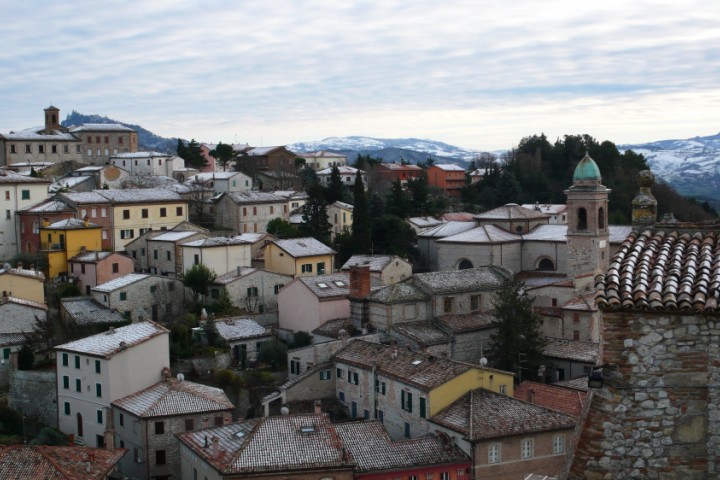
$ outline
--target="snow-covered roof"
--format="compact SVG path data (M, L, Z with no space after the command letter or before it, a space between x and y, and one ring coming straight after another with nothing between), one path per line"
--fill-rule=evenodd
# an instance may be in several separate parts
M244 175L240 172L233 171L229 172L207 172L199 173L188 178L186 182L198 182L202 183L213 180L227 180L239 175Z
M508 243L521 241L521 236L510 233L493 225L484 225L458 234L439 239L437 243L460 243L483 244Z
M331 255L337 253L332 249L311 236L301 238L278 240L272 242L295 258L301 257L321 255Z
M434 164L433 166L438 168L444 171L460 171L464 172L465 170L464 168L458 165L454 164Z
M82 253L75 256L68 260L70 262L96 262L105 259L116 252L100 251L90 251L88 252Z
M550 215L556 215L565 212L567 209L567 204L544 204L537 203L533 204L522 204L521 207L539 212Z
M158 152L154 151L140 151L138 152L123 152L112 155L113 159L117 158L122 159L142 159L159 157L166 158L172 157L173 155Z
M100 226L96 224L88 222L86 225L83 220L74 218L69 218L58 221L48 225L40 228L49 229L61 229L66 230L75 229L96 228L100 228Z
M246 204L269 203L284 203L288 199L274 193L266 192L250 191L252 192L228 192L224 194L234 202L237 204Z
M11 268L9 269L0 269L0 275L8 274L19 275L28 277L33 278L44 281L45 279L44 274L40 271L33 270L20 268Z
M351 211L355 210L354 209L354 205L345 202L337 201L327 206L330 207L335 207L346 210Z
M78 325L84 326L88 325L111 324L116 324L126 321L122 314L106 307L91 297L70 297L61 299L61 304L68 314L74 321Z
M11 296L0 298L0 306L10 303L38 309L43 310L47 310L48 308L46 304Z
M60 345L54 348L58 350L64 350L91 355L100 356L108 358L121 351L142 343L159 335L169 333L169 330L154 322L150 321L143 321L118 328Z
M452 221L450 222L442 223L435 227L422 232L417 236L420 238L443 238L459 234L476 228L475 222L462 222Z
M353 167L349 166L337 166L340 175L350 175L355 176L359 170ZM319 176L330 175L332 174L333 167L329 167L318 171L315 173ZM365 173L364 171L361 171L361 175Z
M387 304L412 302L429 300L430 297L420 288L410 283L397 283L379 289L373 292L368 296L369 300Z
M196 414L208 412L217 412L232 409L233 405L227 397L222 389L187 381L181 381L171 378L166 381L162 381L145 389L114 401L111 405L126 411L139 418L150 418L167 416Z
M229 246L234 245L249 245L251 242L241 235L231 237L209 237L204 239L200 239L181 244L181 247L208 248Z
M561 242L567 242L567 225L551 225L547 224L545 225L539 225L531 231L526 234L521 235L524 241L538 241Z
M548 218L548 215L544 213L526 209L514 203L510 203L483 213L476 215L474 218L480 221L495 220L502 220L506 221L519 220L538 220Z
M61 199L65 199L75 204L104 204L109 203L108 199L100 194L98 190L88 192L65 192L59 194Z
M419 228L427 228L434 227L444 224L444 220L437 219L433 217L411 217L407 221Z
M47 212L72 211L74 210L68 205L64 202L60 200L55 200L49 199L34 205L24 208L19 211L26 212L30 212L34 213Z
M0 184L39 183L51 183L50 179L46 179L37 177L32 177L21 175L10 170L0 169Z
M369 266L371 272L380 272L394 260L399 257L392 255L352 255L341 268L341 270L348 270L353 266Z
M218 332L225 341L234 341L270 335L271 331L265 327L261 326L254 320L248 318L236 317L228 317L230 318L219 319L215 321L215 325Z
M169 231L153 237L151 240L156 241L163 241L174 242L179 241L194 235L201 234L200 232L190 231Z
M69 127L71 132L92 131L116 131L134 132L135 130L131 128L121 124L113 123L88 123L78 126Z
M417 166L418 165L406 164L384 163L382 163L378 166L391 170L395 170L399 171L403 170L422 171L422 168Z
M284 148L284 146L270 146L266 147L258 147L252 148L245 153L250 156L263 156L268 154L278 149Z
M102 284L98 285L92 289L93 291L104 292L108 293L118 289L123 288L129 285L134 283L145 279L150 277L151 275L147 274L131 273L114 279Z
M60 141L70 141L79 142L79 138L71 133L59 130L46 131L44 126L40 126L38 127L33 127L16 132L10 132L2 135L5 139L13 141L24 140L37 140Z
M323 275L299 277L296 281L301 282L319 298L346 297L349 295L350 282L348 273L336 273Z
M186 201L177 193L167 189L151 188L143 188L139 189L108 190L102 189L89 192L59 193L61 199L66 199L76 204L82 204L95 203L99 204L106 203L113 203L120 204L129 203L162 202L184 202Z
M98 172L104 169L106 167L103 165L91 165L83 167L82 167L75 170L75 172L85 173L86 172Z
M512 278L513 274L510 270L502 267L492 265L456 271L431 272L415 274L412 278L414 283L428 292L435 294L467 291L484 290L493 290L501 288L508 279Z
M55 182L48 187L50 192L54 192L63 188L67 188L71 189L84 182L90 180L94 181L94 177L90 176L67 176Z

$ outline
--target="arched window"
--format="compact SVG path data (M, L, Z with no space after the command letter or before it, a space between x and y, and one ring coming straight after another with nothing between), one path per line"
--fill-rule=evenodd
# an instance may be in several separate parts
M605 211L603 207L600 207L598 211L598 225L600 229L604 229L605 227Z
M54 125L57 121L57 118L55 114L54 114L52 115L51 116L51 121Z
M520 225L519 224L516 228L516 232L519 234L523 233L523 227Z
M473 268L473 263L466 259L462 259L464 260L461 260L458 266L458 269L461 270L469 269Z
M537 269L540 270L555 270L555 266L552 260L548 258L544 258L539 261Z
M580 208L578 209L577 220L577 230L580 231L586 231L587 229L587 212L585 208Z

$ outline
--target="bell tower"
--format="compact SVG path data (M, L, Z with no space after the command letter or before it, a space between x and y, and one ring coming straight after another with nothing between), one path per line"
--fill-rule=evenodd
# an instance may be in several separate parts
M587 153L576 167L573 177L573 185L565 191L569 211L567 237L567 273L569 278L575 278L581 275L605 272L609 264L608 196L611 191L601 183L602 179L598 166Z
M59 119L60 113L59 109L51 105L48 108L44 109L45 115L45 131L50 132L56 130L60 130L60 123Z

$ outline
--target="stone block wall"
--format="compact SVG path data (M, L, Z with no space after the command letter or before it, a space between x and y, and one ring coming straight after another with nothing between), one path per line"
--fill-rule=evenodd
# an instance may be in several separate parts
M56 383L56 371L28 371L14 370L10 378L9 402L11 407L18 411L22 411L26 417L32 417L45 424L54 428L58 428L58 417Z
M604 387L595 391L584 421L573 460L568 469L567 479L618 479L635 478L667 480L717 478L720 472L720 319L716 316L658 312L604 313L603 362L612 366L603 370L605 378Z

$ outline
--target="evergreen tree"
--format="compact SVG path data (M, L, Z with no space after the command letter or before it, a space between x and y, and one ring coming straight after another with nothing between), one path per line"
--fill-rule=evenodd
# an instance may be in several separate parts
M408 190L410 193L412 202L411 202L409 210L412 215L426 215L428 214L426 205L428 200L429 188L427 176L426 172L423 172L421 176L414 179L412 178L408 179L407 186Z
M413 264L419 257L419 252L416 247L417 239L416 233L408 223L396 215L387 214L373 220L372 233L372 238L374 253L379 253L399 256L407 259Z
M492 363L495 367L508 371L517 372L518 368L529 369L531 373L541 364L543 348L547 345L545 338L541 336L540 328L543 322L539 315L533 311L533 298L528 295L522 282L513 278L508 280L502 289L497 293L494 303L494 326L498 329L491 337L490 355Z
M386 202L386 210L388 214L395 215L403 219L408 217L409 209L409 199L407 193L405 192L399 179L396 179L393 183Z
M364 184L362 178L361 171L357 170L353 192L354 196L353 223L352 228L352 238L353 252L359 254L367 254L371 253L371 246L372 238L370 217Z
M301 236L301 234L297 228L285 219L278 217L269 221L266 227L266 232L281 239L296 238Z
M199 169L205 167L207 164L206 160L201 153L201 147L199 143L193 139L187 144L186 146L182 140L178 140L177 152L178 156L184 159L187 167L190 167Z
M302 167L298 173L299 178L300 177L302 188L307 191L316 186L319 185L319 178L315 170L311 166L305 165L307 166Z
M216 159L217 165L221 166L223 171L225 171L228 164L230 164L235 158L235 153L232 145L228 144L224 144L220 141L215 148L208 153Z
M303 221L300 230L303 235L311 236L315 238L319 241L327 245L330 243L330 238L331 226L329 222L327 211L327 203L324 198L322 188L318 186L308 192L309 197L307 203L302 207L303 215L302 214Z
M216 277L215 273L203 264L196 264L183 275L183 282L186 287L191 289L194 295L195 302L199 302L200 296L208 296L210 285L212 284Z
M334 165L331 170L330 182L325 192L325 197L328 204L332 204L336 201L346 201L347 197L346 188L342 181L338 166Z

